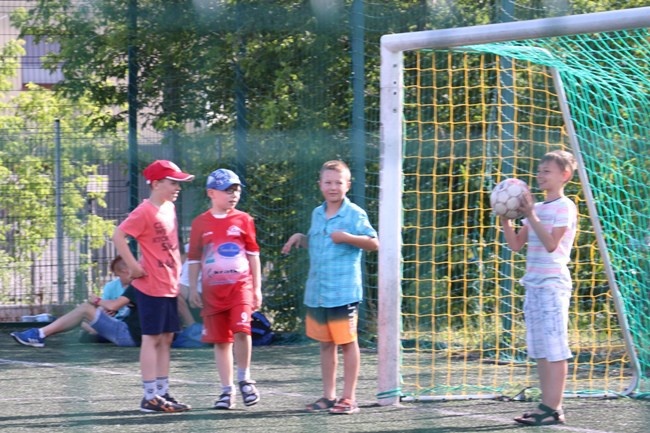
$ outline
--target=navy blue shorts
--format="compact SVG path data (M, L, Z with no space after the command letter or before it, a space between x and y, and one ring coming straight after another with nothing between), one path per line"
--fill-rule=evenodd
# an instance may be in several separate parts
M136 290L137 304L141 327L143 335L157 335L165 333L173 333L180 332L181 328L178 312L178 305L176 297L155 297L148 295Z

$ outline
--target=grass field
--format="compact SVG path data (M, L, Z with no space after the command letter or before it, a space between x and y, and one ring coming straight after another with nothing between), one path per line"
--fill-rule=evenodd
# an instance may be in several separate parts
M43 349L19 346L8 334L17 327L0 327L0 404L0 430L4 432L99 432L122 433L161 432L205 432L226 431L283 433L304 432L495 432L515 430L596 433L644 433L650 431L650 401L627 399L570 399L566 401L568 425L549 427L525 427L516 425L511 419L531 407L532 403L506 402L488 400L405 403L400 406L381 407L376 405L376 353L363 351L358 396L362 412L353 416L305 413L302 408L320 396L318 346L314 344L276 345L254 348L253 378L257 380L263 399L255 406L246 409L241 402L232 411L214 411L211 407L219 391L211 348L173 350L172 358L171 390L179 399L192 405L194 410L178 414L142 414L138 409L142 395L138 367L138 348L117 348L109 344L77 343L75 332L50 337Z

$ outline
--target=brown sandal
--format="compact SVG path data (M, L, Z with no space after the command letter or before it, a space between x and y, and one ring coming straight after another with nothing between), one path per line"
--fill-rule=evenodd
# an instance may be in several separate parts
M338 400L334 406L329 410L330 414L343 414L348 415L358 413L360 410L358 404L350 399L346 398L343 398Z
M324 411L334 407L335 403L336 403L336 399L329 400L324 397L320 397L316 402L306 405L306 410L309 412L315 412Z

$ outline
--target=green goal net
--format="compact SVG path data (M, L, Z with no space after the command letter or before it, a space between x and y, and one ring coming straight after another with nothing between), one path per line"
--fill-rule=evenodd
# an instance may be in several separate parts
M566 191L580 209L579 231L570 265L574 281L570 328L571 359L567 395L629 394L646 388L650 362L649 338L650 306L648 279L650 268L650 161L648 155L650 104L650 21L624 29L620 15L600 14L597 31L579 31L592 17L539 20L497 27L501 30L516 29L508 39L496 28L445 31L395 35L383 41L382 76L382 196L380 206L380 322L399 323L379 331L380 359L380 398L390 401L397 394L418 399L514 396L521 390L538 386L533 364L527 360L522 309L523 289L518 283L525 269L525 255L509 251L489 207L489 191L502 179L516 176L534 187L537 161L547 151L559 148L574 152L580 163L579 173ZM393 307L394 295L383 295L397 280L401 287L398 313ZM401 216L392 216L393 198L402 201ZM396 177L403 180L397 188L389 185ZM399 347L390 342L397 335ZM533 188L538 200L543 197Z

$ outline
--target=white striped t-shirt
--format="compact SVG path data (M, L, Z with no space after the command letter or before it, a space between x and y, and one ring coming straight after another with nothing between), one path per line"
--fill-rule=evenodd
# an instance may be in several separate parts
M522 223L528 226L528 240L526 266L526 272L521 282L524 286L539 287L551 284L571 288L572 286L571 277L568 267L572 246L577 232L577 209L574 203L568 198L564 196L549 202L535 203L535 212L546 231L550 232L556 227L568 227L555 251L549 253L525 218Z

